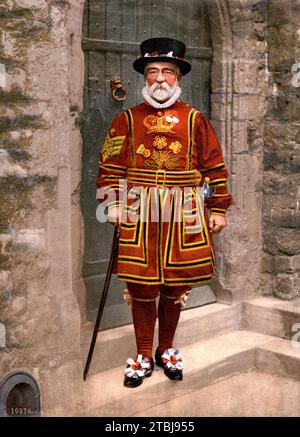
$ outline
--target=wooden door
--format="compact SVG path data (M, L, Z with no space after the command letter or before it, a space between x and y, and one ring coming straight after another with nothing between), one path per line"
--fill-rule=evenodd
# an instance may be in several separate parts
M100 224L96 219L96 210L98 203L95 199L96 183L99 150L109 125L113 117L124 109L134 106L142 101L141 91L144 85L144 77L133 70L132 64L139 54L140 42L151 37L171 37L184 41L187 47L187 59L192 63L192 72L182 79L183 92L181 99L189 103L209 116L210 74L212 52L210 34L205 2L201 0L161 0L157 1L143 0L90 0L85 3L82 45L85 55L84 111L81 126L83 141L83 160L81 194L81 205L85 227L85 248L83 266L83 276L86 286L87 317L90 321L95 319L107 267L113 230L113 226L109 224ZM100 329L131 323L131 312L123 300L121 291L125 288L125 283L112 279ZM192 293L187 307L203 305L216 300L209 286L201 286ZM111 98L110 79L115 75L119 75L127 94L127 100L118 103Z

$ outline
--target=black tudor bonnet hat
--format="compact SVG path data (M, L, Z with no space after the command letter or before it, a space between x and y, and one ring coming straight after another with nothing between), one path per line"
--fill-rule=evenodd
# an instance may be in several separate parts
M144 75L145 66L149 63L156 62L167 62L172 63L178 66L182 75L183 76L190 72L191 68L191 64L184 60L186 48L185 44L179 40L168 38L153 38L145 40L141 43L140 48L141 56L134 61L133 66L136 71Z

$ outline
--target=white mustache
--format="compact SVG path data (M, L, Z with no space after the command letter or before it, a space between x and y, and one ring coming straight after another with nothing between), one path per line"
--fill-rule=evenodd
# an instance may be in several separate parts
M168 99L172 97L172 96L175 92L177 88L178 84L177 79L175 83L172 87L166 82L159 83L155 81L151 86L147 85L148 94L153 98L157 100L158 101L163 101Z
M165 82L160 83L154 82L149 88L149 93L153 93L157 90L161 90L160 89L164 90L168 92L171 91L172 88ZM176 87L176 84L175 85Z

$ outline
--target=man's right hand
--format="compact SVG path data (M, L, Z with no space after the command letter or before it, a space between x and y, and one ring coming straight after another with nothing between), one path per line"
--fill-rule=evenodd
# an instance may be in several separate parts
M108 209L108 213L107 217L109 222L114 225L117 226L119 225L120 218L120 214L119 207L115 206L116 207L111 207Z

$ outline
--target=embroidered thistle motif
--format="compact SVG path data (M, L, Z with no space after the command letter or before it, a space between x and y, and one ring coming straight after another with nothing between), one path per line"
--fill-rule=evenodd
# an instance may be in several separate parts
M153 147L157 148L159 150L166 148L168 144L166 138L167 137L161 136L156 136L153 141Z
M179 159L178 157L174 156L172 152L171 151L163 150L154 150L153 154L149 160L144 162L144 166L147 168L154 169L161 169L164 167L168 170L172 170L180 166Z
M124 136L118 136L111 138L107 135L103 143L101 153L102 151L103 158L103 162L104 162L112 156L116 155L120 155L122 146L126 137Z
M174 154L178 154L182 148L182 146L180 142L179 141L175 141L170 144L169 149L171 149L172 150Z
M146 149L144 145L145 144L141 144L138 148L137 150L137 154L140 154L144 156L144 158L148 158L151 154L150 150Z
M175 121L173 117L157 116L153 115L148 115L143 121L144 126L148 129L147 134L152 133L175 133L172 129L178 122L176 117L175 116L176 120Z

